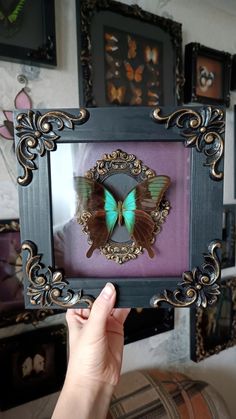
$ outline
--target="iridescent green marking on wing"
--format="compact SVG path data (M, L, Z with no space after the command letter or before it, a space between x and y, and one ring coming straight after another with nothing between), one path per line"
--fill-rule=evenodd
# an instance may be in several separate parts
M151 179L148 185L148 189L151 194L152 199L155 200L156 200L163 191L168 182L168 178L165 176L159 176L153 179L153 180Z
M106 222L107 228L109 232L112 231L118 218L118 214L117 205L116 201L110 192L106 189L104 189L105 197L105 202L104 209L106 212Z
M123 215L126 227L129 233L130 234L134 233L133 232L135 221L136 200L136 191L134 188L127 196L124 201L123 206Z

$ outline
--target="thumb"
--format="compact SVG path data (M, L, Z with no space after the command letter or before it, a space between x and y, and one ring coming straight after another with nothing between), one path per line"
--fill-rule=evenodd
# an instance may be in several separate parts
M91 312L88 321L87 325L92 332L94 336L98 338L99 336L103 335L106 328L106 323L109 315L110 315L115 303L116 295L116 291L114 285L111 283L107 283L95 301L91 309Z

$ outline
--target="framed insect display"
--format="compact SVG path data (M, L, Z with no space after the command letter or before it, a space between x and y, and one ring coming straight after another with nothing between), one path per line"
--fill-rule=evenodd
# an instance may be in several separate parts
M24 306L23 279L23 272L21 252L20 231L19 219L7 220L0 220L0 301L0 328L21 323L30 324L36 324L43 320L47 317L62 311L62 310L43 309L33 310L26 310Z
M82 106L143 106L172 105L182 102L183 83L182 66L182 35L181 24L169 19L155 15L143 10L136 5L131 6L111 0L105 2L101 0L77 0L77 29L80 102Z
M231 54L206 47L198 43L190 43L185 46L185 102L199 102L201 103L230 106L230 88L232 61Z
M170 330L174 329L174 309L169 307L170 308L159 308L158 310L154 308L136 308L131 310L125 322L124 327L124 344L128 344L138 340L144 339L157 334L163 333Z
M198 362L210 356L218 353L225 349L234 346L236 343L236 277L228 277L222 280L221 289L221 294L217 304L204 310L201 308L191 310L191 359Z
M235 265L235 254L236 232L236 205L224 205L223 208L222 242L222 256L221 265L222 269L236 266Z
M67 363L66 336L67 328L62 324L59 325L40 329L1 339L0 342L0 365L2 373L1 380L0 410L3 411L58 391L61 389L65 376Z
M55 19L54 0L41 0L37 1L19 0L12 0L8 1L0 0L0 59L8 61L21 62L36 65L46 66L47 67L56 66L56 47L55 24Z
M222 233L223 152L224 114L222 108L207 107L181 108L117 107L15 112L15 131L20 207L21 234L25 284L25 303L27 308L90 306L107 281L112 281L117 289L117 307L156 307L162 303L183 308L195 304L204 307L216 301L219 292L220 263L218 250Z

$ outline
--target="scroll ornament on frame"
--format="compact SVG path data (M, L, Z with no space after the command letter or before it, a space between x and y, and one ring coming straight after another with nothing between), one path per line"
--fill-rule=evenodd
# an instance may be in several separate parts
M176 111L172 114L167 116L161 116L161 108L156 108L153 112L153 117L156 122L161 123L166 123L166 128L172 127L176 125L180 130L181 134L185 139L185 147L196 147L197 152L203 152L206 157L206 162L203 164L210 167L210 176L213 180L220 181L223 179L223 172L217 169L223 155L224 147L224 142L222 136L224 134L225 128L224 113L222 109L210 106L209 106L202 109L202 111L198 112L192 109L185 109L183 108Z

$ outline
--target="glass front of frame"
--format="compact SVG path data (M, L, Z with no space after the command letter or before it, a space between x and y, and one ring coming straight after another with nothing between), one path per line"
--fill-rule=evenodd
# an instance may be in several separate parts
M128 156L133 155L140 161L144 168L154 171L157 176L162 175L169 176L171 182L163 198L170 204L169 212L161 226L159 234L155 235L154 242L152 246L155 256L151 259L145 249L136 257L123 263L118 263L113 260L109 260L99 249L95 249L90 259L86 255L89 248L88 237L77 220L76 208L78 204L74 187L74 181L77 176L85 176L87 172L94 168L98 160L102 160L104 155L110 155L121 147L121 143L86 143L58 144L56 153L51 153L50 158L51 173L54 246L55 265L65 271L66 277L116 278L149 277L181 277L182 273L189 269L189 205L190 151L179 142L127 142L122 145L122 150ZM123 170L114 170L102 182L106 188L112 192L115 199L120 198L124 200L130 190L138 184L137 176L132 176ZM113 244L118 242L129 244L131 240L126 227L117 223L110 238Z

